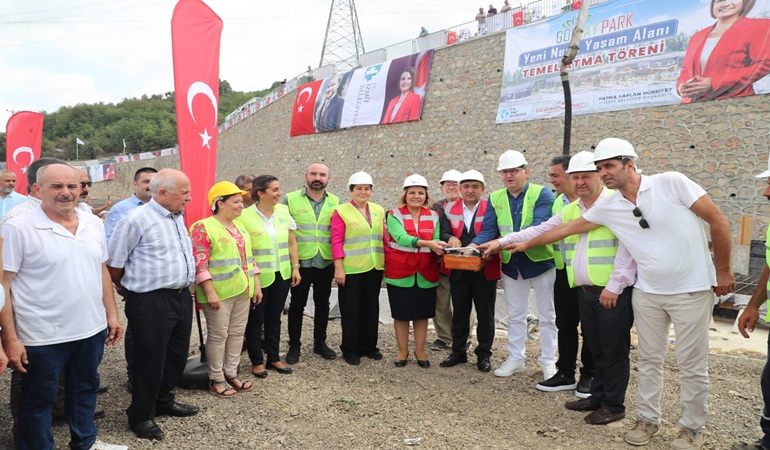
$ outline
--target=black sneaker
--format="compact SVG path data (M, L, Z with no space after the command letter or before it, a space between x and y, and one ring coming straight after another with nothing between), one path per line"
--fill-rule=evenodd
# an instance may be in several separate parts
M582 376L577 386L575 395L579 398L586 398L591 397L591 385L593 377L583 377Z
M554 376L537 384L536 389L541 391L550 392L572 390L578 386L574 377L568 377L561 372L559 370Z
M285 361L286 363L291 365L295 364L299 361L300 353L300 347L298 346L290 346L288 351L285 357Z

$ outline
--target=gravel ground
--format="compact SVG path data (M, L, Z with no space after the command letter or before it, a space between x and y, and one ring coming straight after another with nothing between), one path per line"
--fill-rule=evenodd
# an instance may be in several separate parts
M312 320L305 319L303 355L290 376L273 372L265 379L250 378L255 388L232 399L219 399L204 391L179 390L177 400L201 407L199 415L189 418L157 418L167 437L160 443L137 439L128 429L124 412L131 398L122 386L125 381L122 347L107 349L100 371L109 391L99 396L99 406L106 410L106 417L97 421L102 441L127 445L133 449L324 449L407 448L405 438L421 438L419 449L628 449L633 447L623 442L623 432L634 424L636 395L636 373L633 369L627 396L628 418L607 426L589 426L582 421L584 414L566 410L562 404L575 398L571 392L543 393L534 389L542 374L537 361L538 341L527 342L527 370L504 380L475 370L475 356L469 364L447 369L437 365L447 354L429 351L432 365L428 370L419 368L412 357L405 368L395 368L391 362L397 350L391 325L380 324L380 347L385 357L381 362L364 358L360 366L349 366L340 358L329 362L312 353ZM765 360L764 355L744 352L714 353L710 356L711 385L709 430L705 449L726 449L735 438L754 440L759 436L758 416L761 405L759 379ZM663 399L664 423L658 436L654 437L646 449L666 449L677 432L678 406L678 373L671 350L666 360L666 381ZM8 407L0 408L0 449L11 449L10 413ZM494 342L492 365L497 368L506 358L505 336L501 334ZM67 449L68 426L54 426L56 449ZM329 325L329 345L338 345L340 335L338 319ZM11 375L0 375L0 397L7 399ZM286 351L286 319L284 315L282 350ZM191 343L191 352L197 349L197 331ZM245 353L243 359L244 375L250 367ZM635 367L636 353L632 349L632 359Z

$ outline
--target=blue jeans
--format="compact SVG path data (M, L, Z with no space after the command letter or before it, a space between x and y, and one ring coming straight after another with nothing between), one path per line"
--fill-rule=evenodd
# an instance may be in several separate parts
M91 337L75 341L51 345L26 347L29 362L25 367L27 371L22 380L22 388L18 420L19 425L17 443L20 450L51 450L55 447L51 426L51 411L56 400L60 374L64 372L66 380L65 393L65 412L71 435L70 448L74 450L88 450L96 441L97 431L93 416L96 404L97 391L100 383L99 375L97 370L102 358L107 334L106 329Z
M761 428L764 434L761 440L762 444L766 447L770 447L770 333L768 336L768 360L763 370L761 378L761 388L764 406L760 421Z

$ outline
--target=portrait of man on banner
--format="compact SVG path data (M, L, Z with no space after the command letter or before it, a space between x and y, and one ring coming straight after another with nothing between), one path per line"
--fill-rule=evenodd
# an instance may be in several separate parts
M321 132L339 129L344 103L344 98L339 95L342 74L337 74L325 80L320 91L324 94L317 97L315 109L315 126L316 132Z
M756 0L711 0L709 12L715 23L697 32L691 37L685 54L681 72L676 84L676 89L684 103L755 95L753 84L770 73L770 19L747 17L755 5Z

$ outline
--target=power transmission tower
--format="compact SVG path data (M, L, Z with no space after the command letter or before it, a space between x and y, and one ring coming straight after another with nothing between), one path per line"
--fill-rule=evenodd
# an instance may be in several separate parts
M335 65L338 71L347 71L360 66L360 56L365 53L355 6L354 0L332 0L325 38L319 67L331 64Z

